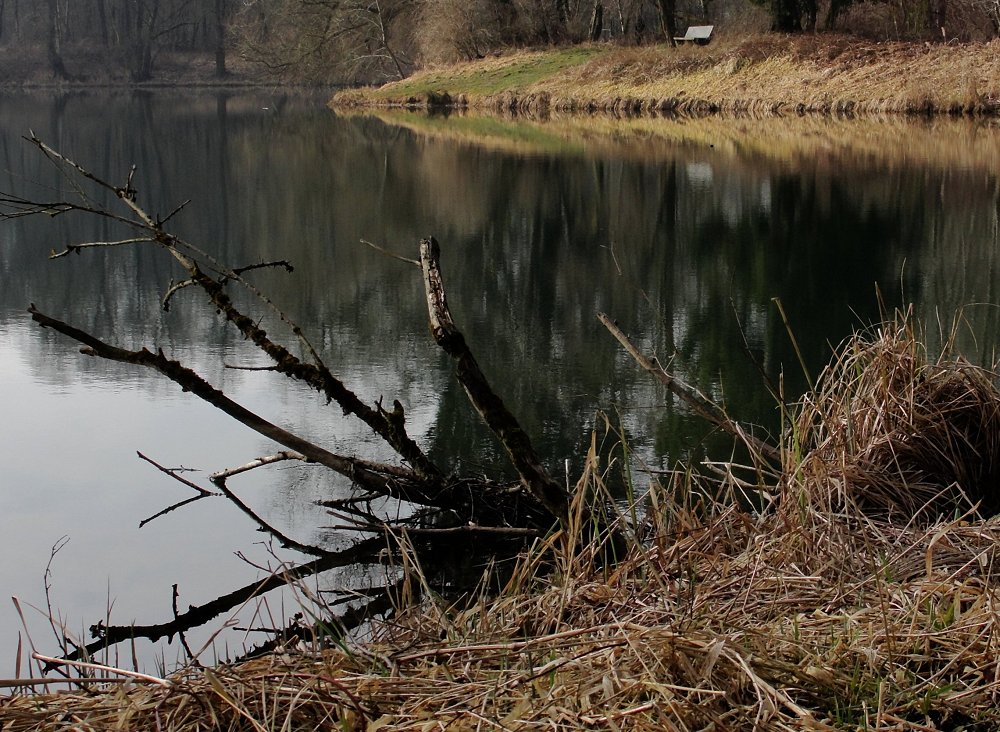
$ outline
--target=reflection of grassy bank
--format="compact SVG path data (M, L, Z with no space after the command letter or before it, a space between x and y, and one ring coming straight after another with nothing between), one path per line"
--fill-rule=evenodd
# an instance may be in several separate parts
M400 110L380 110L370 114L389 124L407 128L417 132L452 141L470 143L508 152L527 154L553 152L581 152L585 149L583 141L566 135L561 128L517 118L472 114L431 115Z
M684 118L553 115L544 119L455 113L446 117L405 110L381 109L362 112L378 119L441 139L472 143L496 150L519 153L586 152L595 156L610 155L649 162L668 161L676 157L680 148L701 149L786 162L805 160L834 163L842 168L846 162L887 167L915 165L994 172L1000 169L1000 126L990 121L955 119L912 120L890 117L847 119L811 116L794 116L777 119L728 119L717 117Z
M749 486L725 469L712 481L681 475L651 489L634 513L645 512L626 556L610 566L595 556L594 546L578 547L558 533L524 556L499 597L479 597L462 610L428 593L419 566L410 566L399 594L399 613L368 642L323 649L293 645L281 653L211 670L194 667L165 680L123 685L111 691L0 699L5 732L42 732L71 719L82 729L161 729L171 732L206 729L312 729L389 730L502 728L507 729L752 730L987 730L1000 724L996 659L1000 635L1000 528L975 518L951 481L956 456L982 467L1000 458L994 429L998 404L995 377L958 359L928 362L908 323L899 321L848 345L783 441L782 464L774 474L739 471L755 482ZM951 462L933 492L944 515L909 520L913 499L926 509L926 460ZM595 438L576 488L577 496L607 496ZM759 516L736 508L747 487L771 494L770 506ZM854 371L859 357L867 364L860 379ZM860 510L877 493L877 507ZM922 434L931 416L935 434Z
M333 98L337 106L453 105L483 108L512 108L638 111L722 112L767 115L793 112L856 113L930 113L934 112L995 114L1000 108L1000 42L955 45L893 42L879 43L833 34L786 36L772 34L753 37L719 38L709 46L623 48L601 45L533 52L512 52L504 56L420 71L407 79L375 89L346 91Z

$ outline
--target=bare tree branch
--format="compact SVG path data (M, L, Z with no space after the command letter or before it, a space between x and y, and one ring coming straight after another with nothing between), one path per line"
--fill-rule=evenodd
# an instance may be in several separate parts
M441 480L442 473L406 433L405 420L365 404L329 371L301 329L267 297L235 271L224 267L206 253L164 230L161 223L137 203L137 192L131 184L136 170L133 165L124 186L114 186L53 149L32 134L28 140L57 165L64 166L103 189L111 192L136 216L137 220L111 216L133 227L145 230L154 241L172 255L187 272L191 281L202 288L218 311L250 341L272 358L279 372L308 384L340 405L346 414L353 414L366 423L410 465L419 477L430 481ZM226 292L225 285L230 281L237 282L265 304L288 326L309 354L313 363L304 363L287 349L270 338L256 320L247 316L237 308ZM79 207L66 203L67 210L84 210L109 217L107 212L91 206ZM211 276L202 268L201 261L209 265L221 279ZM51 208L53 204L39 204L35 206L36 214ZM30 202L16 197L7 197L22 206L31 206ZM6 200L0 196L0 206Z
M89 242L78 244L68 244L63 251L50 253L49 258L54 259L61 258L73 253L79 254L81 250L92 248L101 248L122 246L145 242L152 242L151 238L140 237L114 241L109 241Z
M170 308L170 302L174 294L183 289L197 284L193 279L187 279L176 283L172 282L171 283L163 297L161 302L161 306L164 312L169 312Z
M210 491L180 476L177 469L166 468L145 455L141 452L137 451L137 456L141 459L151 464L159 470L185 485L191 488L197 492L203 497L217 495Z
M655 358L650 358L643 354L611 318L604 313L599 313L597 317L639 365L686 403L700 416L741 440L752 450L769 459L780 462L781 458L780 450L745 430L740 423L730 418L723 409L698 390L664 369Z
M144 348L139 351L130 351L110 345L85 332L42 313L33 305L28 309L34 320L44 327L49 327L85 345L84 353L115 361L148 367L158 371L181 386L260 434L304 455L307 459L324 465L347 477L363 487L389 495L394 495L398 492L385 476L358 466L355 460L334 454L279 427L241 406L213 387L195 372L168 358L160 350L155 354ZM400 496L411 501L410 496Z
M434 237L420 241L420 257L432 334L439 346L455 360L457 377L477 411L502 444L528 492L558 520L565 524L568 518L568 503L565 491L548 473L541 463L527 435L502 400L492 389L452 318L446 299L440 265L440 248Z
M360 242L379 252L388 257L420 267L420 261L415 259L405 257L392 252L383 247L361 238Z

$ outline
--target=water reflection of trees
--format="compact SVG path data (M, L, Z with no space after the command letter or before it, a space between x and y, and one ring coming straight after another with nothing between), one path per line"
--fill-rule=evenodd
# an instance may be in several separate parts
M774 379L783 368L788 392L794 395L804 382L772 298L781 298L813 373L853 326L876 319L875 282L890 306L913 298L927 312L976 299L995 302L997 179L980 171L819 159L791 164L687 143L648 162L633 153L511 155L466 142L440 140L363 118L345 120L321 109L310 111L255 100L138 95L111 98L81 96L0 107L3 165L9 187L21 187L24 178L55 188L62 183L13 139L27 127L102 171L124 171L138 164L137 186L168 208L187 197L195 202L179 221L182 234L217 250L229 262L284 258L298 266L294 276L263 275L260 282L325 345L328 362L341 374L370 380L361 390L376 399L392 382L425 406L432 455L446 452L474 462L493 463L498 453L476 422L426 334L417 272L360 247L361 237L412 255L419 237L432 232L442 243L452 306L489 373L553 462L578 455L597 408L624 407L635 439L665 464L692 448L706 430L673 405L623 357L593 316L608 311L647 349L666 359L676 351L678 371L725 400L738 415L776 426L775 406L741 347L738 317L754 355ZM170 276L165 262L137 251L113 258L92 254L66 268L39 255L52 245L110 234L65 218L42 231L29 221L4 230L2 318L35 301L91 321L80 324L99 333L128 331L130 343L165 339L179 349L209 341L215 353L239 350L230 333L180 298L173 312L161 318L157 305Z

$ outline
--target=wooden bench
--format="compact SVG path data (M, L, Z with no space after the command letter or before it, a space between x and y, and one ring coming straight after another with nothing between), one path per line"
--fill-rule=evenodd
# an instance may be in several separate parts
M701 45L705 45L709 43L714 27L713 25L707 25L703 26L689 26L684 36L680 37L674 37L674 40L681 43L688 42L692 42Z

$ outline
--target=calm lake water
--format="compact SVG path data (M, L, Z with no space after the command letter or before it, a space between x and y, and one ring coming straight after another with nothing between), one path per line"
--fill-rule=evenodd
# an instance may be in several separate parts
M367 401L399 399L407 407L409 431L439 463L460 472L501 472L504 460L451 377L449 364L430 340L418 271L358 243L362 238L412 258L423 235L438 237L452 310L481 362L554 471L576 476L593 429L625 431L641 467L659 471L727 445L650 382L622 352L594 317L605 310L648 351L727 404L732 414L776 430L777 407L741 346L741 326L755 360L795 398L806 383L774 300L781 299L812 374L828 361L833 344L880 316L876 286L888 308L911 302L934 331L967 305L960 341L967 356L990 359L997 338L1000 135L995 127L952 122L786 121L553 120L546 123L409 116L344 118L323 108L322 101L262 93L232 96L151 94L0 97L0 189L47 199L65 197L70 182L19 137L30 131L101 175L123 183L132 163L140 199L162 215L189 198L174 231L234 266L282 258L295 264L294 274L262 273L254 279L310 334L329 367ZM167 621L171 616L171 586L177 583L181 607L201 603L262 575L241 557L268 567L302 558L270 547L248 519L221 499L206 500L138 528L138 523L189 492L135 456L138 450L164 465L197 469L193 480L277 449L154 373L88 359L71 343L30 323L27 304L128 348L156 345L193 367L240 402L341 452L382 460L389 457L370 435L306 389L261 372L226 370L223 363L263 364L190 290L179 294L166 314L159 299L179 273L161 253L136 247L49 260L47 254L67 244L119 236L105 221L68 216L5 222L0 232L0 590L45 609L44 577L52 546L69 537L50 564L51 605L78 634L108 613L114 623ZM301 540L339 547L349 541L312 501L344 494L346 486L301 465L258 471L230 485L281 529ZM12 674L21 621L6 597L0 603L0 677ZM31 636L41 652L57 650L43 613L26 610ZM323 580L338 587L365 585L365 573L342 571ZM278 627L292 610L279 598L262 610ZM244 637L231 632L220 652L239 652ZM141 652L145 666L159 653L172 663L177 650ZM239 615L241 624L252 624L252 608Z

